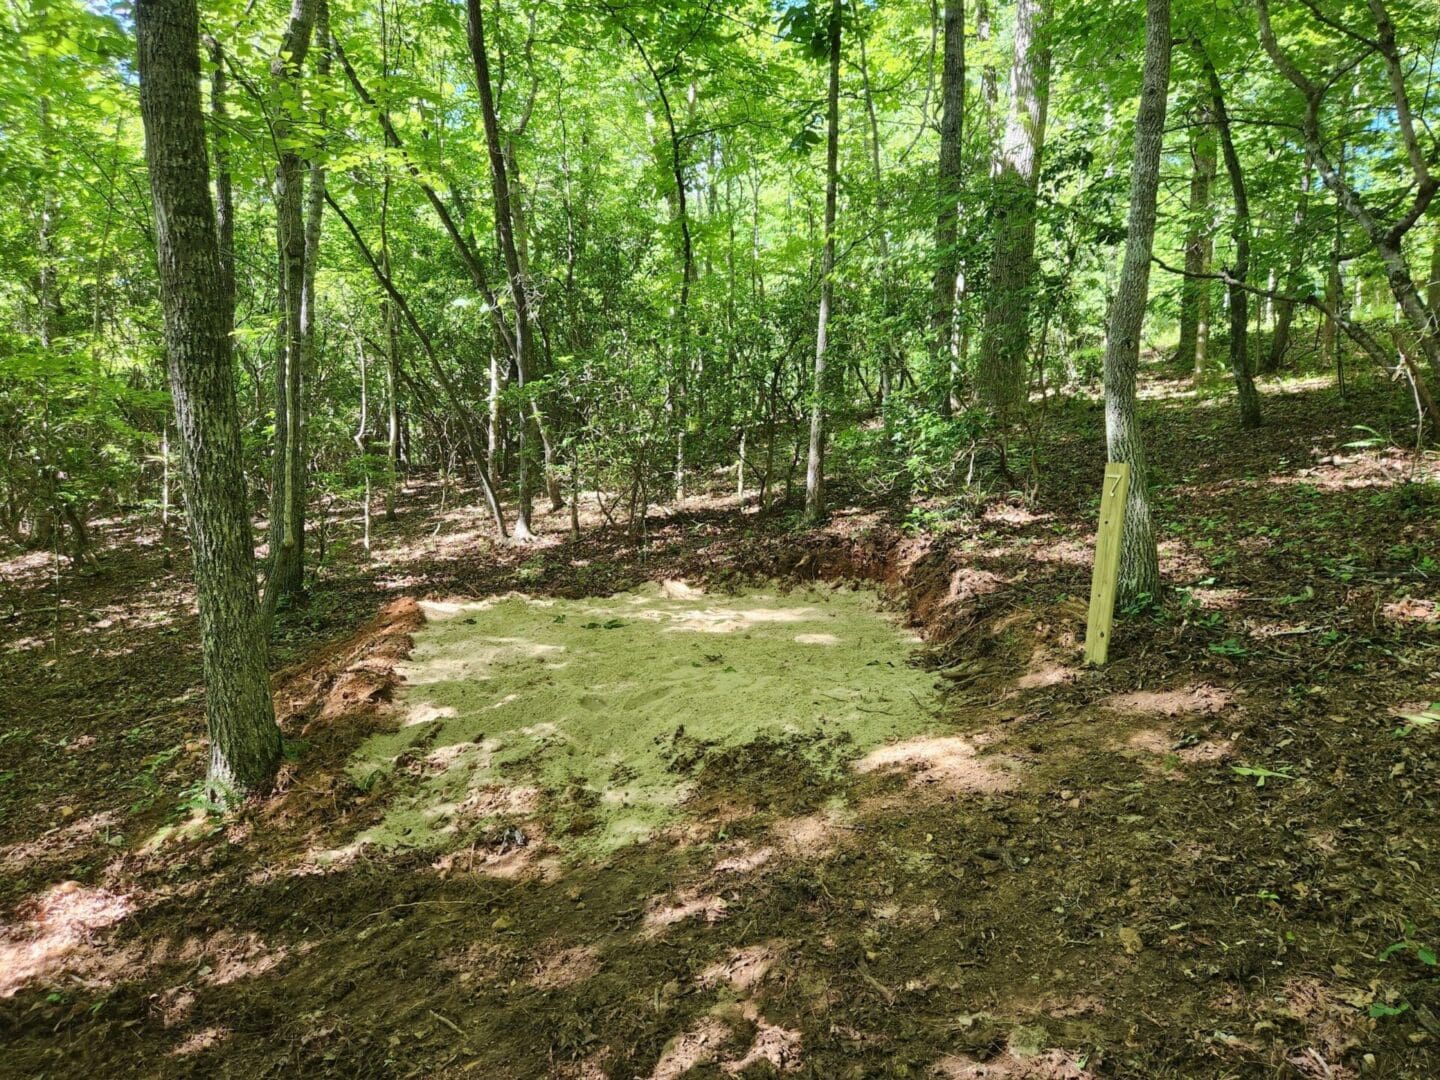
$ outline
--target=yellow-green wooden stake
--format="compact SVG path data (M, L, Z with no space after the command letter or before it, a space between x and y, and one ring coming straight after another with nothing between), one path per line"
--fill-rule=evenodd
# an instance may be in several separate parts
M1103 484L1092 587L1087 624L1085 664L1102 665L1106 663L1112 626L1124 519L1130 479L1129 463L1112 462L1107 464Z

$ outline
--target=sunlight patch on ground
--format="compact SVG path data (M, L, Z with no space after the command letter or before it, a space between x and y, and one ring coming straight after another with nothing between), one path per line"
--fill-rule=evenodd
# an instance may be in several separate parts
M1172 759L1177 763L1198 764L1226 760L1233 755L1233 746L1230 740L1222 738L1197 739L1186 734L1178 735L1174 732L1163 728L1152 728L1137 732L1124 743L1130 749L1158 755L1167 760Z
M659 936L675 924L698 918L709 925L726 919L729 903L723 896L707 892L699 886L682 890L674 895L662 897L652 900L642 922L641 937L648 940Z
M180 1057L192 1056L215 1048L229 1036L231 1029L212 1026L200 1030L188 1035L172 1049L171 1056Z
M1233 704L1233 693L1226 688L1212 684L1201 683L1165 690L1135 691L1109 696L1100 703L1103 707L1126 714L1174 717L1191 714L1218 714Z
M1076 681L1080 676L1080 672L1072 666L1056 662L1041 654L1032 656L1028 670L1015 681L1018 689L1043 689Z
M1408 597L1384 605L1381 612L1384 617L1391 620L1402 622L1435 623L1440 621L1440 602L1433 600Z
M859 772L893 769L907 771L915 784L932 785L946 791L969 792L1000 792L1014 787L1014 777L1008 769L1014 763L998 756L979 758L980 740L942 736L920 737L875 749L855 764Z
M29 904L20 926L0 928L0 999L11 997L28 981L58 973L67 956L86 943L93 933L119 922L131 913L133 906L129 898L103 889L85 887L74 881L66 881L52 888Z
M773 941L768 943L752 945L732 951L725 959L712 964L702 971L695 981L699 986L707 989L724 985L739 993L750 993L765 979L782 955L785 947L783 942Z
M1064 1050L1052 1049L1029 1055L1010 1048L1000 1055L983 1062L961 1055L948 1057L936 1064L936 1075L947 1080L1089 1080L1095 1075L1080 1065L1077 1057Z
M76 857L83 850L96 844L111 846L116 837L121 835L119 814L114 811L103 811L48 830L34 839L0 847L0 871L17 875L40 862L50 860L58 862Z
M776 1072L790 1072L800 1067L801 1033L767 1022L753 1002L746 1001L730 1008L720 1007L671 1040L666 1046L647 1080L678 1080L697 1067L718 1064L724 1075L737 1075L763 1063ZM748 1024L753 1026L754 1033L749 1044L740 1051L734 1050L736 1029Z
M512 595L470 603L425 603L428 624L416 635L412 658L398 668L408 684L397 700L398 728L369 738L349 764L350 777L361 787L392 786L386 817L359 839L382 847L461 848L484 822L549 809L567 821L566 848L599 856L679 822L696 762L714 750L743 745L761 736L815 738L859 758L880 745L932 731L938 698L934 676L908 664L913 638L900 630L868 592L816 589L784 595L760 590L737 596L711 596L671 583L603 599L563 600ZM520 790L526 798L507 801L503 792Z

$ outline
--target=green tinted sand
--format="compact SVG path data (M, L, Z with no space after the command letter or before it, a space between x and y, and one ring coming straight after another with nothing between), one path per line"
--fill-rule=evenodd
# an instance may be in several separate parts
M392 784L387 817L360 839L385 847L447 848L467 842L478 827L561 799L587 806L588 827L563 842L572 852L600 856L678 820L697 759L765 737L803 736L817 762L831 768L880 744L931 730L938 698L934 677L908 663L918 639L900 629L871 593L838 589L710 595L670 582L598 600L559 600L515 595L471 603L425 603L426 625L416 636L412 659L400 669L407 684L398 700L402 726L366 741L349 768L358 785Z

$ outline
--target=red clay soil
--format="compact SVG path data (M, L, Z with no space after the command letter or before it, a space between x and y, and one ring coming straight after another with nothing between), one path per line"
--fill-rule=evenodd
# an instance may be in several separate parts
M111 523L98 569L53 579L41 556L5 561L0 687L0 1076L682 1077L1429 1077L1440 1074L1440 898L1433 879L1440 842L1440 725L1416 720L1440 694L1440 492L1434 455L1347 446L1354 424L1402 423L1404 401L1389 387L1341 402L1325 389L1266 394L1267 429L1240 436L1229 403L1157 396L1145 406L1170 594L1153 610L1119 612L1109 668L1079 668L1100 442L1094 405L1056 406L1038 440L1033 497L996 489L980 504L931 503L923 536L905 526L909 507L862 500L813 533L716 497L655 516L647 551L598 522L571 545L560 513L534 548L497 548L484 539L478 508L438 509L435 492L417 485L401 522L379 526L374 558L333 558L304 606L284 614L277 643L276 700L293 753L276 796L220 819L186 808L206 761L189 579L164 569L153 536L135 523ZM364 737L398 721L388 705L425 597L526 592L592 596L675 576L719 590L753 580L860 580L880 586L927 640L921 657L949 687L936 733L838 781L814 768L812 749L773 740L676 764L694 788L686 826L596 864L568 862L547 840L593 792L552 793L476 830L445 856L355 848L354 836L383 815L391 790L358 786L343 767Z

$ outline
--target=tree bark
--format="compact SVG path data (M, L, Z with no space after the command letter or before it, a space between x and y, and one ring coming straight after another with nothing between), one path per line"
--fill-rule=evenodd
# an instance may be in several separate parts
M1185 250L1185 269L1187 274L1203 275L1208 272L1212 255L1214 226L1211 204L1211 190L1217 169L1213 116L1208 106L1196 108L1191 127L1190 150L1192 162L1188 227ZM1209 330L1211 282L1201 277L1187 277L1182 280L1178 343L1175 359L1177 366L1200 377L1207 358Z
M1111 309L1104 364L1104 384L1108 460L1131 464L1131 481L1122 536L1118 596L1124 602L1157 595L1159 588L1158 556L1149 499L1146 460L1137 414L1136 383L1156 220L1156 207L1171 61L1170 0L1147 0L1146 38L1131 180L1125 256Z
M964 28L964 0L945 0L944 15L940 134L937 199L938 205L935 233L936 267L932 285L931 335L934 370L940 386L940 408L943 415L951 415L954 389L953 355L956 293L959 270L959 255L957 247L959 204L962 180L962 147L965 80Z
M182 462L198 599L208 727L212 745L207 789L214 800L225 803L242 794L269 790L281 757L281 739L274 715L254 588L252 541L246 503L230 335L233 312L227 311L200 101L198 18L194 0L138 0L135 7L141 108L154 213L160 289L164 309L168 375L183 446Z
M1237 389L1241 426L1247 428L1259 427L1262 422L1260 403L1249 361L1248 344L1248 293L1244 287L1248 279L1250 260L1251 224L1248 196L1219 77L1208 55L1202 55L1202 64L1211 95L1211 102L1234 204L1232 235L1234 245L1231 283L1228 287L1229 311L1229 336L1228 349L1230 365Z
M838 177L839 78L841 58L841 0L832 0L828 29L828 59L826 186L823 241L820 270L820 294L812 388L812 397L806 476L805 517L812 524L820 522L825 517L824 466L826 406L825 402L828 331L833 295L832 277L835 258L835 231Z
M1436 333L1440 333L1440 218L1437 218L1434 237L1431 246L1429 273L1429 279L1427 285L1427 303Z
M1325 282L1325 304L1327 311L1321 327L1321 356L1323 365L1335 369L1342 397L1344 392L1342 347L1340 339L1341 327L1338 316L1344 313L1348 305L1344 291L1341 269L1344 211L1337 200L1334 207L1334 219L1329 230L1330 241L1327 256ZM1346 147L1342 141L1337 148L1337 167L1342 177L1346 166Z
M515 240L514 221L509 181L490 79L481 0L466 0L468 41L475 71L488 152L495 207L495 220L514 313L512 335L517 387L523 393L533 369L534 345L527 283L521 265ZM534 536L531 528L530 455L532 443L530 432L533 410L525 403L517 411L517 452L518 512L513 534L515 539L523 541Z
M308 183L305 195L304 240L299 319L299 372L302 391L305 381L315 369L316 339L316 306L315 285L319 260L326 187L326 168L323 156L316 152L307 165ZM304 524L306 515L306 478L305 467L307 427L302 397L298 395L292 403L297 436L292 459L292 519L296 524L298 584L303 587ZM328 0L312 0L314 13L313 34L318 52L313 69L315 77L322 85L328 81L331 67ZM323 133L327 112L322 103L316 113L317 128Z
M860 74L870 137L870 156L875 186L875 217L877 221L876 237L879 265L882 313L887 320L897 314L893 268L889 244L890 204L881 157L882 142L864 36L857 37ZM890 400L896 372L906 364L904 351L891 342L881 346L878 357L877 411L882 417ZM940 403L942 414L949 415L951 407L949 391L942 394ZM732 216L731 225L730 259L733 269L734 229Z
M262 605L263 616L268 624L280 600L298 598L304 587L305 475L302 445L304 356L303 309L306 246L303 198L304 172L299 153L290 145L298 104L300 71L309 49L313 29L315 0L292 0L289 20L270 70L277 104L272 124L278 155L275 190L280 256L280 282L283 332L276 385L275 420L275 463L271 501L270 559Z
M1014 29L1009 111L1003 144L994 166L993 195L994 243L986 301L977 382L980 399L1004 423L1025 405L1028 386L1029 313L1035 266L1034 253L1037 186L1042 161L1049 92L1049 0L1018 0Z
M1311 182L1312 166L1307 153L1302 173L1300 191L1292 221L1293 229L1291 239L1289 257L1283 289L1286 294L1293 295L1299 290L1307 246L1306 229ZM1283 297L1276 302L1275 315L1276 319L1270 348L1262 370L1269 375L1279 371L1288 348L1295 307L1293 300Z
M215 171L214 181L217 230L225 310L233 317L235 299L234 286L234 215L233 186L226 140L227 111L225 60L223 47L215 37L207 37L206 42L211 61L214 66L211 76L210 103L213 126L213 155Z
M385 504L385 519L393 522L396 518L396 504L399 481L401 414L398 392L400 363L398 310L388 294L381 300L381 315L385 330L387 431L387 470ZM388 223L391 180L387 166L383 183L380 217L380 266L387 280L391 274L389 250Z

